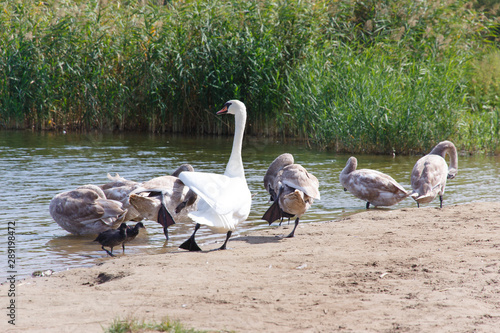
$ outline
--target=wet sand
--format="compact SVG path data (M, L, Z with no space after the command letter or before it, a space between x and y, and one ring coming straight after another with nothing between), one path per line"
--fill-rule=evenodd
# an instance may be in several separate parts
M294 223L277 226L230 240L227 251L208 251L220 246L225 236L220 237L220 243L200 244L205 251L200 253L179 252L162 254L119 255L115 258L103 258L92 268L80 268L56 273L51 276L25 279L16 283L16 326L8 325L7 311L9 283L0 286L3 313L0 328L1 332L101 332L116 319L132 319L158 321L167 318L180 321L187 327L216 331L261 332L498 332L500 325L500 202L475 203L437 208L435 202L423 208L373 209L331 222L300 224L293 239L284 239L280 237L289 233Z

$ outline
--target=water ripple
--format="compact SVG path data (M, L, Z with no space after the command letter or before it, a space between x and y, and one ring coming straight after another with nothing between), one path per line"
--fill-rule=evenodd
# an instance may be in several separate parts
M97 135L18 132L0 132L0 165L2 172L3 191L0 202L0 216L4 222L0 226L0 252L2 273L7 272L7 225L6 221L16 221L16 231L17 269L19 277L27 277L34 271L44 269L63 270L67 268L92 265L96 259L106 256L92 237L81 237L70 235L53 221L48 210L50 200L56 194L88 183L101 184L107 182L107 173L118 173L127 179L142 181L170 173L183 163L190 163L199 171L222 173L229 157L232 145L232 138L166 136L145 134ZM321 199L301 219L304 223L331 220L345 215L364 210L365 203L344 192L338 181L338 176L349 156L307 149L303 147L271 140L248 138L243 147L243 156L247 179L251 192L255 194L249 219L238 227L237 234L268 227L266 222L260 219L269 205L269 197L262 184L262 179L270 163L281 153L290 152L295 156L295 160L317 176L320 182ZM447 205L478 201L491 201L498 200L500 157L473 156L459 158L459 172L457 177L449 182L444 199ZM178 223L170 228L171 241L166 245L161 226L154 222L146 222L147 231L128 246L127 253L157 253L177 250L177 246L190 235L193 229L192 223ZM357 155L360 168L373 168L391 175L406 188L410 188L410 172L418 157L396 156L398 157ZM200 243L224 239L223 235L213 234L206 228L201 228L197 238ZM416 206L412 200L405 200L390 209ZM0 283L6 279L5 274L0 277Z

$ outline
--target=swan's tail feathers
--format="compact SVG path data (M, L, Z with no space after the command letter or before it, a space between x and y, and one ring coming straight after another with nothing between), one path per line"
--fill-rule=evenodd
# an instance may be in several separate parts
M279 206L278 201L274 201L272 205L269 208L264 214L262 218L262 219L267 221L270 225L275 221L281 218L281 210Z
M121 179L123 177L120 177L118 173L115 173L115 176L113 176L109 173L107 173L107 178L112 181L116 181Z
M411 196L417 203L426 203L431 201L433 197L435 196L431 193L425 195L419 196L418 193L412 193Z
M127 218L128 209L125 209L117 218L115 222L112 224L119 224L123 222L126 222L127 221L126 216Z

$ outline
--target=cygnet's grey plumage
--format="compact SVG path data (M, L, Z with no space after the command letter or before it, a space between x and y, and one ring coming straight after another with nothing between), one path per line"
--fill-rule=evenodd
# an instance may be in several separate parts
M185 185L177 176L182 172L191 172L195 169L189 164L183 164L170 175L157 177L143 183L130 194L129 198L131 206L137 211L140 216L146 219L158 222L163 226L165 235L168 240L168 226L174 224L176 219L187 218L187 213L196 208L197 195Z
M435 146L428 155L423 156L415 164L411 174L411 185L413 190L411 197L416 201L418 206L422 203L428 203L434 200L435 197L439 195L440 201L440 207L442 208L443 199L442 197L445 192L446 183L447 179L454 179L458 171L458 157L455 145L449 141L442 141ZM445 157L448 154L450 158L450 166L447 165Z
M56 195L51 201L49 207L50 214L53 218L62 228L75 235L87 235L96 234L112 228L123 220L124 214L127 211L122 208L122 203L118 201L107 199L103 191L97 185L83 185L74 190L63 192Z
M107 183L100 186L104 193L107 199L119 201L122 203L122 208L127 210L127 212L123 219L123 223L130 220L139 221L143 219L143 218L135 208L130 203L129 199L129 195L139 187L141 186L141 183L125 179L126 178L121 177L118 173L114 176L110 176L109 172L107 176L110 181Z
M390 176L378 171L370 169L361 169L357 170L357 159L354 157L350 157L347 162L339 177L339 181L346 191L348 191L356 197L367 202L366 207L368 209L370 205L377 206L390 206L396 204L410 195L410 192L406 191L401 185Z
M270 224L276 220L285 217L296 217L294 227L292 231L287 237L293 237L301 216L310 208L315 199L320 199L319 183L316 177L307 171L304 167L299 164L294 164L294 160L291 154L286 153L277 157L271 164L264 178L264 185L271 196L273 203L262 217L265 220Z

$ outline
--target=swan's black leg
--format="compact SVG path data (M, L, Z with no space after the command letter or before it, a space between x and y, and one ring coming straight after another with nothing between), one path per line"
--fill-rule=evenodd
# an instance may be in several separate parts
M125 245L124 247L125 241L124 243L123 241L122 246L123 253L125 253Z
M440 208L442 208L443 200L442 195L439 196L440 202Z
M201 251L201 249L196 243L195 239L195 235L197 231L200 227L201 226L198 222L195 227L195 229L193 233L189 238L178 247L189 251Z
M166 227L164 227L163 230L165 237L168 242L169 239L168 232L168 228Z
M367 202L366 207L366 209L369 209L370 203L371 202Z
M294 237L294 233L299 223L299 217L297 217L295 221L295 225L292 231L286 238L290 238Z
M226 248L227 243L232 233L232 231L228 231L227 234L226 239L224 243L219 249L220 250L225 250Z
M419 208L419 203L417 201L417 208Z

